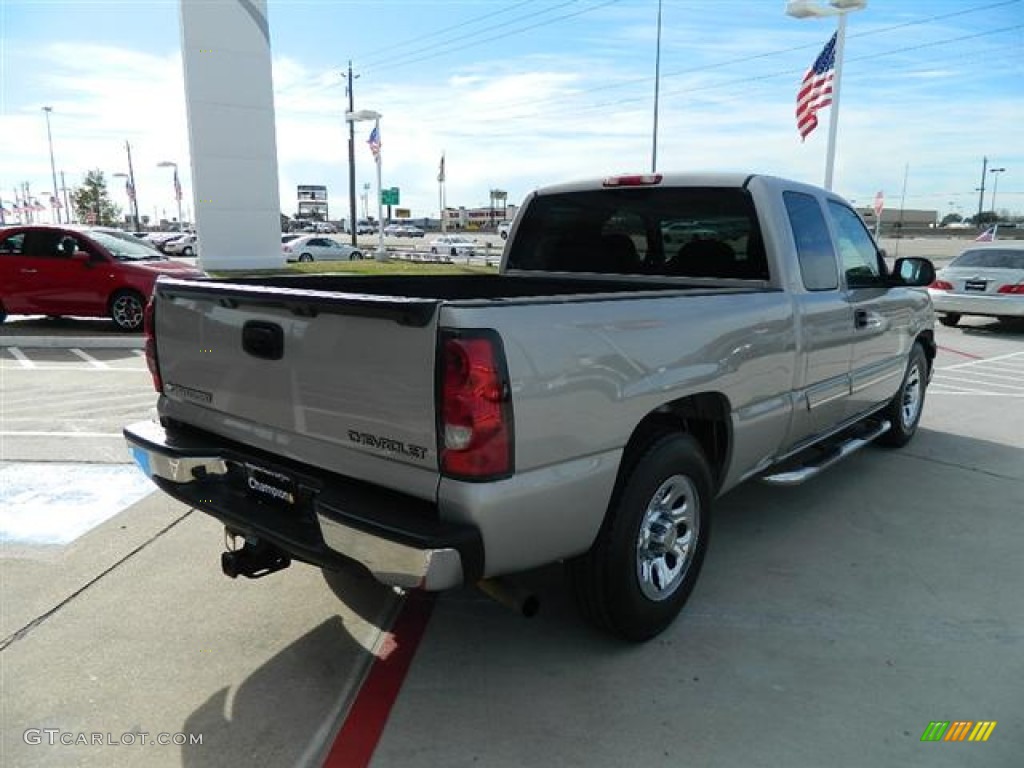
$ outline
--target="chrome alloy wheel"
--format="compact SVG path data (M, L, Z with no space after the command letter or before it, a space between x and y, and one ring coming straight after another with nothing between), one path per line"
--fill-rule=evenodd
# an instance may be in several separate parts
M901 398L900 415L903 428L911 427L916 423L923 401L923 378L920 366L915 364L908 371Z
M693 559L700 531L699 505L700 500L696 487L690 478L683 475L673 475L664 481L653 495L643 516L636 543L636 572L640 588L645 597L653 601L661 601L670 597L680 586Z
M127 330L135 330L141 327L143 322L144 307L137 296L127 293L120 295L115 299L111 308L111 316L117 326Z

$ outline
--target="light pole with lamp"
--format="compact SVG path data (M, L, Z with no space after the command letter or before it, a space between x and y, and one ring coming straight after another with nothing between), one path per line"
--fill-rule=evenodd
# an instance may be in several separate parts
M999 174L1006 170L1003 166L998 168L990 168L988 173L995 174L993 181L992 202L992 210L993 214L996 219L993 223L997 223L998 215L996 212L996 195L997 191Z
M182 215L182 195L177 163L170 161L162 161L157 164L157 167L171 167L174 169L173 174L173 181L175 198L177 203L177 213L178 231L183 231L184 225Z
M51 211L56 211L56 223L61 223L60 212L60 199L58 195L57 178L55 166L52 137L50 122L50 115L53 107L45 106L41 108L45 114L47 129L49 151L53 185L53 203L51 207Z
M826 157L825 188L831 191L832 187L840 99L840 95L847 14L865 8L868 0L829 0L829 6L818 5L811 0L789 0L786 7L786 14L795 18L821 18L838 15L838 25L836 39L834 76L833 80L827 153Z
M378 208L378 248L376 254L376 259L382 261L386 259L383 241L383 211L381 173L381 157L379 124L382 114L372 110L347 111L345 117L352 127L356 122L373 121L374 127L372 136L376 138L376 149L371 146L375 156Z

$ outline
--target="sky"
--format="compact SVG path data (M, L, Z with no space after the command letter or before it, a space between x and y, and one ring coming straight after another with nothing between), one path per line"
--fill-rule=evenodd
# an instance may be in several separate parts
M652 0L267 0L273 67L281 211L296 211L296 185L326 184L332 220L348 216L348 166L345 71L353 63L355 108L381 112L382 186L397 187L413 218L439 215L438 164L444 154L448 206L488 206L490 189L503 189L516 204L533 188L562 181L651 170L659 1ZM881 190L887 209L930 209L969 216L977 212L984 159L988 170L984 205L1010 214L1024 216L1024 0L869 0L867 8L848 15L833 189L857 205L869 206ZM114 202L128 209L122 180L109 177L127 170L126 141L131 147L140 214L169 219L176 214L171 168L156 166L162 160L178 163L188 217L192 193L178 0L0 0L0 198L8 208L15 187L26 181L44 203L53 188L44 106L49 106L55 168L73 188L91 168L106 173ZM733 171L765 173L823 184L830 110L820 112L821 125L803 142L796 129L793 106L800 81L837 26L835 18L797 19L786 15L783 0L662 0L656 168L660 171ZM376 179L366 122L356 126L356 195Z

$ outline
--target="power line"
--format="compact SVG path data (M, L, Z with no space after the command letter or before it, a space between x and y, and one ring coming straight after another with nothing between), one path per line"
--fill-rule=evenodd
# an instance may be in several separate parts
M450 32L470 26L481 21L493 19L497 16L509 13L521 7L536 2L536 0L523 0L523 1L497 11L492 11L423 35L419 35L401 42L396 43L385 49L377 49L374 54L364 59L358 59L363 66L372 66L376 63L390 59L395 51L431 38L442 36ZM554 9L548 9L539 13L545 13ZM512 19L513 23L521 19Z
M377 68L374 73L420 62L429 59L496 41L538 28L583 15L617 3L622 0L607 0L596 5L523 27L512 29L504 33L481 39L475 39L464 44L453 47L444 47L452 44L448 43L440 44L445 49L414 58L400 59ZM573 3L578 0L571 0L544 12L549 12ZM501 24L495 28L500 28L508 24Z

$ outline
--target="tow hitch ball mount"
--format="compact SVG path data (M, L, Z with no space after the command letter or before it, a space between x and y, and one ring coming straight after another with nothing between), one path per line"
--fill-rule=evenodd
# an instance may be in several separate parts
M290 558L274 546L253 536L248 536L229 528L225 528L225 543L227 550L221 554L221 565L223 573L231 578L242 576L253 579L265 576L288 567L291 563ZM238 546L240 540L243 546Z

